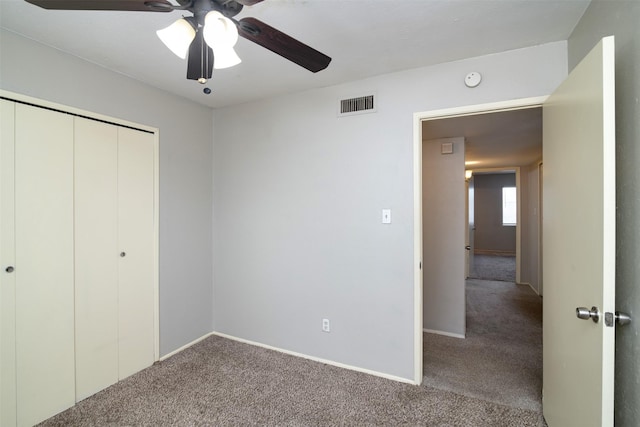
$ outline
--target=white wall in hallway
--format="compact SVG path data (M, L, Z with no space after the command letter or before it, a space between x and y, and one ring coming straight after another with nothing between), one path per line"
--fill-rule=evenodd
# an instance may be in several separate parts
M463 137L424 141L422 145L423 265L423 327L426 331L464 338L466 333L465 268L465 241L467 230L465 222L465 141ZM453 143L453 152L449 154L441 154L441 144Z

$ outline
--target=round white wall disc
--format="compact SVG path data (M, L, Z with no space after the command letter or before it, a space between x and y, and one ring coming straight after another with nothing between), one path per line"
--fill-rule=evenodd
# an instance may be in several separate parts
M482 77L480 73L476 72L470 72L465 78L465 85L468 87L472 88L476 87L480 84Z

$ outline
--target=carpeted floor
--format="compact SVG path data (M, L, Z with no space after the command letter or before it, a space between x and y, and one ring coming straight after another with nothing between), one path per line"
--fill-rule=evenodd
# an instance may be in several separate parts
M468 280L466 289L467 311L466 339L462 339L433 334L424 334L424 355L425 385L512 407L541 412L542 368L542 300L527 286L495 281Z
M530 366L531 353L530 341L536 341L535 331L525 324L528 316L539 323L537 308L531 308L529 299L516 287L507 292L512 311L522 307L523 316L513 317L502 328L492 310L500 307L500 300L480 296L488 289L472 281L467 292L470 310L468 322L469 338L465 340L425 335L425 385L414 386L340 368L213 336L79 403L72 408L44 422L43 426L347 426L543 426L539 405L539 369ZM532 385L508 380L518 368L531 376ZM464 350L458 345L464 342L472 346ZM496 292L495 286L489 285L488 294ZM505 336L513 336L513 343L505 342ZM504 386L504 392L495 391Z
M515 282L516 272L516 265L515 256L485 255L480 255L476 254L473 258L474 262L470 267L469 276L470 279L476 279L500 281Z

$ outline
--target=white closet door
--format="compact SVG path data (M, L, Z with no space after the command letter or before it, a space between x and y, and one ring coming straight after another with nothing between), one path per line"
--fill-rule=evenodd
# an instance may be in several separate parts
M118 299L117 190L117 145L118 131L116 126L82 118L75 117L75 246L76 366L76 400L79 401L113 384L118 381Z
M152 364L154 360L154 291L153 287L154 201L154 134L123 128L118 128L118 232L120 257L119 262L119 377L122 379Z
M16 107L15 148L15 219L16 333L17 409L18 425L33 425L73 405L75 401L74 366L73 193L73 116L17 103Z
M15 347L15 274L11 269L15 264L15 218L14 195L14 167L15 103L0 99L0 237L0 258L2 262L0 274L0 426L11 426L16 424L16 396Z

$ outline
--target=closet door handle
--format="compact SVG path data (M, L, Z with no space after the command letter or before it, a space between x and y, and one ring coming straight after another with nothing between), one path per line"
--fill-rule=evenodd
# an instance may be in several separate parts
M121 252L120 255L120 257L125 257L126 255L126 253L125 252Z
M13 266L10 266L6 267L5 271L8 273L12 273L14 271L14 267Z

